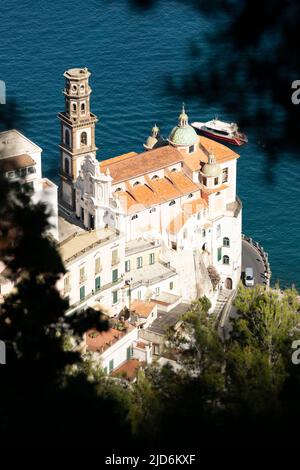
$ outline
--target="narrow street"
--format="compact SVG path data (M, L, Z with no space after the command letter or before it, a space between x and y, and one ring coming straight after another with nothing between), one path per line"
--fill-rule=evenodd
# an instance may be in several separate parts
M261 255L258 250L254 248L255 247L245 240L242 240L242 272L241 277L243 280L244 272L246 267L252 267L255 281L255 284L265 284L264 263ZM227 338L230 332L231 328L230 322L230 318L237 318L237 313L236 308L232 305L222 322L224 326L220 328L220 332L224 338Z

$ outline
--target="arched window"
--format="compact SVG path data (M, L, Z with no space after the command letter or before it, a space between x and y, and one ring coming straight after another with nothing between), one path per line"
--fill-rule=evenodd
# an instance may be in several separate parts
M118 192L123 190L121 189L123 188L119 187L117 188L116 188L115 192Z
M81 103L81 113L83 114L85 111L85 103L83 103L85 102Z
M132 185L135 186L142 184L138 181L137 181Z
M155 180L159 179L159 176L157 175L155 175L150 179Z
M69 159L67 158L65 158L64 163L65 173L68 174L69 174L70 169L69 166Z
M65 132L65 143L68 148L70 145L70 133L68 129L66 129Z
M225 255L223 257L223 264L229 265L229 256Z
M176 172L178 170L176 168L172 168L171 172Z
M172 200L169 204L169 206L171 206L175 204L175 200Z
M224 237L223 240L223 246L225 247L229 247L230 245L230 241L228 237Z
M193 194L191 192L188 196L188 198L192 198L193 196Z
M87 134L86 132L82 132L81 134L80 141L82 145L87 145Z
M77 109L77 107L76 103L73 103L72 105L72 109L75 113Z

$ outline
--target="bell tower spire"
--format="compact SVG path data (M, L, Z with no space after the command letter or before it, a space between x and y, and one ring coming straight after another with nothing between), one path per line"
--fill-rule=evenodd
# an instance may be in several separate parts
M63 206L70 210L75 211L75 182L79 173L81 164L87 154L96 159L95 132L95 125L97 121L97 117L90 111L90 95L92 91L89 85L89 81L90 73L87 68L72 68L63 73L66 80L63 92L65 99L65 111L58 114L61 125L60 160L60 201Z

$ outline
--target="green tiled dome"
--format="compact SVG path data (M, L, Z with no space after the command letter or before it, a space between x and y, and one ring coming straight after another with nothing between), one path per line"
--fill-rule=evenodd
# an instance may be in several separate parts
M203 166L202 171L202 172L205 176L210 177L219 177L222 172L222 170L219 164L215 163L211 164L207 163Z
M174 127L169 137L169 140L172 144L177 145L182 145L187 146L192 145L197 143L198 139L197 133L196 132L194 128L193 128L189 125L182 127L177 127L179 126Z

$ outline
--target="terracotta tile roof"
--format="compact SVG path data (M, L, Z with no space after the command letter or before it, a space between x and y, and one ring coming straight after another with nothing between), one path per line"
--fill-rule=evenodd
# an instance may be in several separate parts
M144 364L137 359L133 358L132 358L123 363L123 364L114 371L113 371L111 375L116 377L117 376L121 376L122 378L123 374L128 380L133 380L137 375L138 371L143 365Z
M167 172L167 176L176 187L182 194L186 194L195 192L195 191L199 190L199 186L195 184L192 180L181 171L177 171L175 172Z
M111 175L114 180L114 184L120 182L152 172L179 162L183 160L183 156L178 150L168 144L167 146L161 147L139 154L135 154L132 152L128 154L106 160L100 163L100 168L102 172L105 172L108 167Z
M180 212L177 216L172 219L168 226L167 231L171 234L175 234L179 232L183 226L187 221L189 217L183 212Z
M191 155L186 156L184 159L184 164L193 171L199 170L203 163L207 163L209 153L213 152L215 156L218 163L222 163L239 158L239 155L229 148L224 145L220 143L203 136L199 136L199 144L195 152Z
M230 148L220 143L203 136L200 136L199 142L200 144L200 149L202 149L205 156L205 160L202 160L206 163L208 160L208 153L213 152L218 163L222 163L239 158L239 155Z
M12 171L30 166L36 165L36 163L32 158L31 156L27 154L22 154L24 155L13 156L15 157L9 157L2 159L0 159L0 170L1 172L5 172Z
M131 310L137 315L144 318L148 318L151 313L156 306L156 304L150 301L135 300L131 305Z
M186 214L191 215L198 213L201 210L206 207L207 207L207 202L202 198L198 198L187 202L183 204L183 210Z
M158 194L162 202L177 198L181 196L182 195L180 191L176 188L172 182L166 178L157 178L159 179L152 180L148 183L154 191Z
M142 204L146 207L148 207L159 204L160 202L160 197L147 185L139 184L141 185L138 185L133 187L131 186L130 192L133 196L137 202Z
M118 198L123 209L127 214L133 214L144 209L144 206L140 205L128 191L117 191L119 192L115 192L115 196Z
M99 332L95 329L92 329L86 332L86 343L88 347L91 351L98 352L102 353L114 344L120 339L125 336L126 332L111 328L107 331Z

